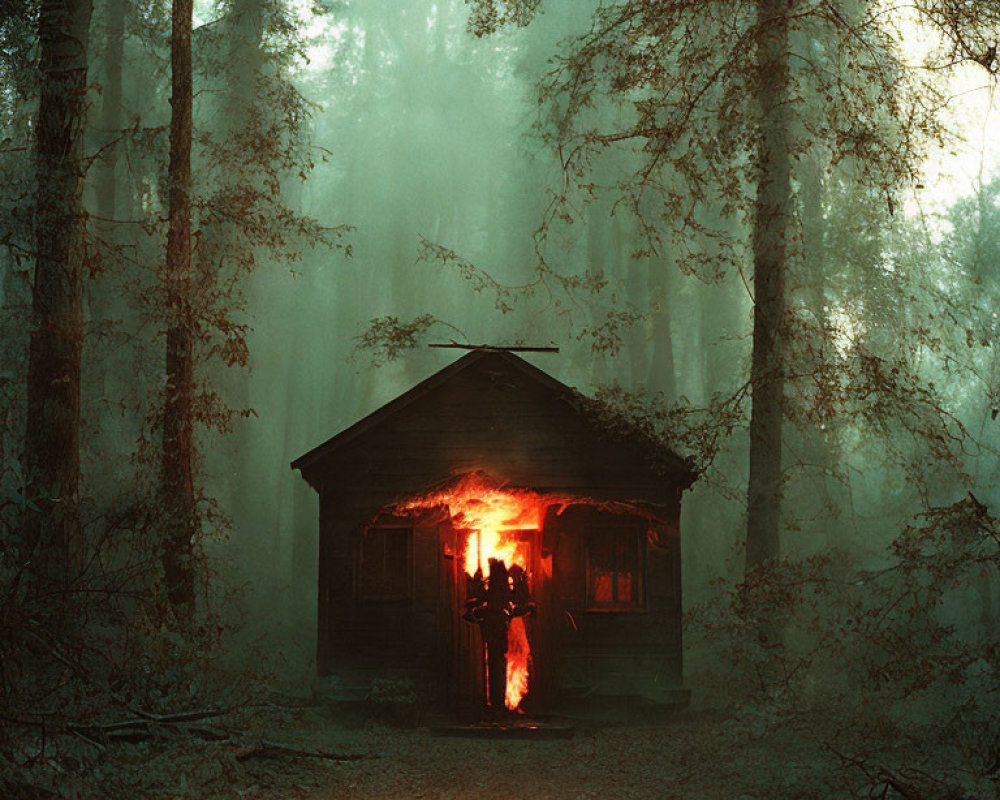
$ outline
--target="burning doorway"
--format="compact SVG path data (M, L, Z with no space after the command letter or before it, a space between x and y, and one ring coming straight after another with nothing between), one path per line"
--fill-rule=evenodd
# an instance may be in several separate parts
M528 696L538 697L536 605L531 588L541 585L546 566L551 576L551 554L544 566L539 541L547 509L557 501L530 491L499 488L479 475L471 475L450 487L401 503L400 511L442 509L447 515L445 552L453 556L444 567L447 604L456 622L453 637L455 651L452 670L458 695L472 686L472 693L496 717L502 710L523 714Z

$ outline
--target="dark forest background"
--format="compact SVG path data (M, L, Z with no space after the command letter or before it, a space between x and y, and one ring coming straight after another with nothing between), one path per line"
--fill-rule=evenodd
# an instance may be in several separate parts
M696 706L726 710L733 739L804 725L850 797L995 797L1000 784L998 536L1000 188L993 107L1000 22L996 1L920 0L900 9L872 0L538 2L491 0L219 0L6 0L0 21L0 765L27 771L26 742L46 728L54 736L128 712L149 718L248 703L273 691L309 695L313 667L317 501L288 462L453 360L426 343L558 345L561 352L528 358L693 461L702 476L685 498L682 523L688 678Z

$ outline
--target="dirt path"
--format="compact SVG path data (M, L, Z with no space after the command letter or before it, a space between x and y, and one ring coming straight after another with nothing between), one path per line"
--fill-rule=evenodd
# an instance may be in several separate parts
M0 772L0 794L7 800L134 800L284 800L289 797L303 800L572 800L587 798L659 800L734 800L765 796L747 791L750 786L780 787L805 759L795 756L794 745L759 742L737 746L727 721L691 716L650 727L576 721L572 738L548 739L500 738L459 738L437 735L431 727L405 728L369 719L350 719L322 707L247 712L216 722L213 728L158 726L143 741L107 743L102 749L78 738L63 736L48 741L45 756ZM779 790L766 796L786 796Z
M734 798L730 790L737 776L712 754L718 734L703 722L680 722L654 728L577 723L572 737L556 739L460 738L436 735L427 727L405 730L370 721L358 727L324 726L320 723L311 728L310 746L319 751L366 756L355 761L296 764L295 769L306 770L286 786L300 793L287 795L319 800L431 798L438 800L512 800L574 800L578 798L641 798L647 800L678 798ZM251 766L247 778L254 781L233 797L274 798L277 785ZM715 762L715 770L703 775L707 763Z
M578 732L572 739L547 741L445 738L430 735L425 731L397 732L390 736L374 732L364 735L363 742L383 757L377 760L358 762L329 770L324 786L317 786L316 797L359 798L434 798L439 800L533 798L662 798L679 797L669 776L675 766L669 756L669 738L664 731L619 729Z

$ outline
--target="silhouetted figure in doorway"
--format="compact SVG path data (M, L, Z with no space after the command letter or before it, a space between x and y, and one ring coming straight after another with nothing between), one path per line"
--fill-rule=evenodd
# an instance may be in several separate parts
M487 678L486 693L487 704L493 717L502 716L505 710L507 671L508 630L512 618L530 613L535 607L531 601L526 571L516 564L508 570L503 560L490 558L489 563L489 577L484 580L480 569L468 580L466 608L463 619L480 624L486 653Z

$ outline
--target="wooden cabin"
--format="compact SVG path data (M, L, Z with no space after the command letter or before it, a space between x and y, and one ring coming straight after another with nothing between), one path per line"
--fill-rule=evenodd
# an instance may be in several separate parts
M317 655L318 672L335 680L345 695L365 696L374 684L393 682L412 687L419 700L467 712L483 703L484 669L480 631L462 616L470 603L470 577L462 559L471 546L470 521L445 499L455 486L481 487L531 499L535 520L528 525L512 519L503 534L519 543L535 609L523 622L530 645L530 675L521 710L548 711L576 697L637 698L649 703L673 703L683 696L679 519L682 493L697 477L689 464L628 425L599 412L594 403L516 355L501 349L475 349L292 463L319 495L319 593Z

